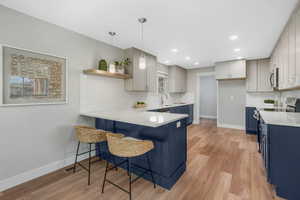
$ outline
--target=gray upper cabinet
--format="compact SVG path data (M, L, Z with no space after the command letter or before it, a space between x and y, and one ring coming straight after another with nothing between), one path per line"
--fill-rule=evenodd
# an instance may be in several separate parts
M272 68L278 67L279 71L279 90L286 90L298 88L300 87L300 11L298 7L291 16L289 21L283 31L281 35L271 56L271 64Z
M162 73L168 74L168 66L160 63L158 63L157 66L157 72Z
M131 60L131 64L125 69L128 74L132 76L132 78L130 79L125 80L125 89L128 91L155 91L156 85L155 86L156 80L156 73L157 61L156 57L148 53L142 51L136 48L131 47L133 48L126 49L125 52L125 57L127 57ZM139 64L139 59L142 55L146 57L146 69L140 69Z
M258 60L253 60L247 61L246 66L247 75L246 84L247 88L247 92L269 92L273 91L270 81L271 72L270 71L270 59L262 59Z
M238 60L236 61L232 61L222 62L216 63L215 72L216 70L216 78L217 80L236 79L245 79L246 77L246 61L244 60Z
M287 84L287 87L293 87L295 86L296 76L296 16L294 15L292 15L291 19L288 25L289 32L288 30L289 36L289 44L288 46L289 50L288 54L289 58L288 63Z
M147 91L150 92L156 92L157 90L157 83L158 85L157 78L157 60L156 56L155 56L148 54L146 55L147 77Z
M296 31L296 47L295 54L296 58L295 73L295 87L300 86L300 10L299 8L295 14Z
M271 77L270 66L270 59L261 59L257 61L258 75L258 82L257 90L260 92L269 92L273 91L273 86L272 88L270 77Z
M169 86L169 92L172 93L182 93L186 92L187 88L187 70L182 68L178 66L169 66L168 78Z
M247 78L246 82L247 92L257 92L258 86L257 88L258 78L258 74L257 61L255 60L251 60L246 62L246 70Z

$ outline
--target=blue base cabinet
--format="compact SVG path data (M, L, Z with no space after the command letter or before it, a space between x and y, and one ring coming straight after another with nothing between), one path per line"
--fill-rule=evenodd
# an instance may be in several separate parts
M258 125L258 121L253 117L254 111L257 109L254 107L246 107L246 133L251 134L257 134L258 130L257 129Z
M299 148L300 138L300 128L298 127L283 126L273 125L268 125L263 122L261 123L262 129L262 135L265 135L265 139L262 142L262 155L265 163L268 179L269 182L275 186L277 195L286 199L293 200L300 200L300 192L299 188L300 178L300 152Z
M194 105L192 104L188 104L190 105L185 105L173 107L167 108L167 111L168 109L171 113L182 114L187 114L188 116L187 121L187 125L191 125L193 122L194 109ZM165 109L157 109L155 110L150 110L156 112L162 112L160 111Z
M150 159L156 183L161 186L167 189L171 189L184 172L186 170L187 150L187 118L180 120L155 128L120 122L107 120L98 118L96 121L96 128L118 133L121 133L127 136L143 139L151 140L154 144L154 149L150 153ZM98 156L113 163L115 159L117 164L125 158L114 157L108 152L107 142L96 144L96 152ZM148 168L145 156L141 156L133 159L132 162L145 168ZM141 174L140 168L133 168L133 173L137 174ZM146 174L142 177L151 181L150 175ZM181 126L177 128L177 122L180 122ZM126 166L120 166L125 169L126 169Z

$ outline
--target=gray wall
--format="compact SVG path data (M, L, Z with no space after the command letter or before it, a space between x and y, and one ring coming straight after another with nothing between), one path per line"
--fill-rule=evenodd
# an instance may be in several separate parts
M0 6L0 44L5 44L34 51L47 53L67 58L69 70L69 103L65 105L32 106L20 107L0 107L0 125L1 129L0 152L0 181L7 178L29 170L37 168L72 156L75 149L75 143L72 126L83 121L79 116L80 102L80 74L84 68L91 68L97 66L97 63L100 58L105 58L109 60L123 56L122 50L69 31L59 27L30 17ZM103 94L110 92L114 92L114 88L123 88L123 82L119 80L114 80L110 79L109 81L102 81L99 90L103 89ZM117 103L118 99L110 99ZM96 77L101 80L101 77Z
M200 76L200 117L216 118L217 116L217 82L215 78L215 76Z
M218 81L218 125L222 126L229 126L239 128L245 128L245 111L246 95L246 91L245 80L225 80L223 81Z
M204 68L191 69L187 70L187 93L185 94L184 95L183 99L190 102L195 102L194 109L194 123L198 123L199 115L199 104L197 101L197 95L199 88L197 85L199 78L199 76L197 75L204 73L214 73L214 67L202 67Z

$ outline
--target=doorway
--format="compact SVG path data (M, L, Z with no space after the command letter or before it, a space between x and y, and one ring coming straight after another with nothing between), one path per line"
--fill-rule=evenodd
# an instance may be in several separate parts
M204 76L199 76L200 80L199 81L199 120L200 122L209 120L209 121L213 120L215 122L217 118L217 82L214 75L206 75Z

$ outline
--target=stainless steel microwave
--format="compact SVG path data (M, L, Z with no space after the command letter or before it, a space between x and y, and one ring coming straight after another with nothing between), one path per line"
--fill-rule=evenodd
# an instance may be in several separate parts
M275 67L272 72L269 79L271 85L274 89L278 89L279 87L279 68L277 67Z

